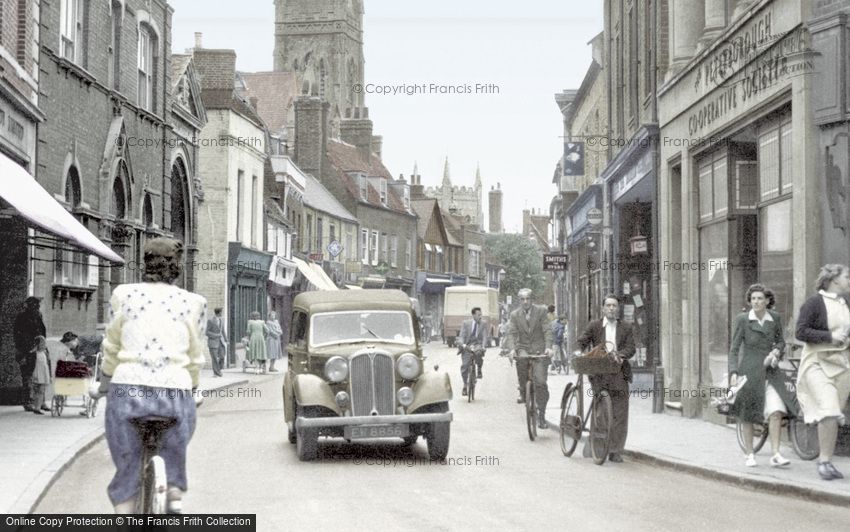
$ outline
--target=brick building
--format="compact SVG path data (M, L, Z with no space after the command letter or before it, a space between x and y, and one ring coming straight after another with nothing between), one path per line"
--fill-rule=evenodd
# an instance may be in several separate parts
M79 251L38 249L34 270L34 292L50 302L44 318L50 335L61 335L66 329L89 334L106 321L106 309L112 289L117 284L139 280L143 242L148 235L168 235L185 241L187 265L193 263L195 250L195 220L200 188L196 173L197 149L193 142L204 120L202 108L174 104L176 90L192 85L190 67L175 69L181 79L174 84L170 50L172 10L164 0L95 2L67 0L41 4L40 47L40 106L47 119L38 129L39 161L36 175L40 183L87 227L127 262L123 267L110 267ZM189 268L179 282L191 291L195 282Z

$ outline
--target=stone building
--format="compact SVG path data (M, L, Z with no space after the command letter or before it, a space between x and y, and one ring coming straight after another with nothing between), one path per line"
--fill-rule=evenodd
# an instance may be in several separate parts
M494 234L500 234L504 232L502 213L503 205L503 195L499 182L495 187L491 187L488 196L488 232Z
M779 0L696 2L671 0L669 14L670 45L666 58L660 51L657 59L670 65L657 92L660 133L658 194L661 351L667 388L686 390L681 405L686 416L714 416L700 390L725 384L731 327L736 314L747 304L743 297L749 284L759 281L773 289L787 340L792 340L799 307L812 291L812 284L823 261L848 256L833 229L827 176L834 165L832 142L846 155L846 138L832 128L845 127L847 86L830 72L848 58L831 45L839 35L847 44L846 2L813 3ZM816 60L810 47L812 30L825 38L817 41L826 55ZM846 92L838 97L836 87ZM836 84L826 83L831 75Z
M482 228L484 227L483 204L482 200L483 188L480 167L476 168L473 187L459 186L454 186L451 180L449 162L447 157L444 163L443 179L440 186L426 188L424 192L426 196L437 199L443 212L454 212L463 217L464 223L476 225Z
M92 334L106 319L111 289L117 284L139 280L144 239L152 235L170 235L185 242L187 266L195 260L196 211L200 195L195 139L204 119L202 106L187 93L192 91L191 66L173 68L170 51L172 10L164 0L95 2L64 0L40 5L39 106L48 119L38 128L39 160L36 174L40 183L82 223L125 261L124 267L112 267L78 250L35 248L32 292L45 298L45 321L50 335L58 336L67 330ZM190 290L196 288L190 267L178 282ZM174 102L177 90L185 90L186 101Z
M357 110L364 108L364 92L363 17L364 9L362 0L275 0L275 30L274 69L277 73L285 71L299 74L304 94L321 98L329 103L329 118L336 127L340 120L346 118L366 118L357 115Z
M272 260L275 254L264 251L267 232L265 216L265 174L268 151L266 127L254 108L235 92L236 54L232 49L204 49L198 37L192 56L200 81L201 93L208 121L201 133L200 173L204 179L204 202L198 218L198 255L194 268L198 281L196 291L207 298L210 308L223 307L231 340L228 361L233 364L238 341L245 333L249 314L255 310L265 316L268 308L267 288Z

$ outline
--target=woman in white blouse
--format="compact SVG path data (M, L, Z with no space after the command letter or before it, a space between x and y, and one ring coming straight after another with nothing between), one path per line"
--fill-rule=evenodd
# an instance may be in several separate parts
M104 361L100 392L109 395L105 414L106 437L117 472L108 487L108 493L117 513L132 513L139 486L142 452L142 444L131 420L148 416L173 417L177 423L163 435L160 454L166 465L168 488L168 511L180 513L182 495L187 488L186 467L186 449L195 427L196 412L193 391L198 385L199 370L204 364L203 347L205 343L206 299L170 284L180 275L182 243L168 238L155 238L145 245L143 282L118 286L113 290L110 302L109 322L103 344Z

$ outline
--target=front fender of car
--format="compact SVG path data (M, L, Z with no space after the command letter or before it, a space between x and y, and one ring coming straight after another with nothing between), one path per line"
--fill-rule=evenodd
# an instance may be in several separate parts
M447 402L452 399L452 391L450 379L448 373L435 371L423 373L414 386L414 402L408 407L407 412L414 413L420 408L430 404Z
M301 374L295 376L293 380L293 389L296 403L301 406L321 406L331 410L338 415L342 415L342 412L336 404L333 393L328 383L318 376L310 374Z

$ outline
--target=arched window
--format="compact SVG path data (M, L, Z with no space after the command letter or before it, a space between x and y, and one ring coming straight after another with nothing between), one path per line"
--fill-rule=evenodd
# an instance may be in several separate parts
M188 241L186 237L187 206L186 202L188 197L187 190L187 172L182 158L177 158L172 166L171 181L171 230L175 238L184 242Z
M88 255L65 243L58 245L55 259L54 284L69 287L88 287L89 272ZM80 178L76 167L71 166L68 171L65 182L65 202L73 209L79 207L81 200ZM80 216L75 216L78 220L85 225L85 220Z
M153 223L153 208L151 199L150 194L145 194L143 205L142 215L143 224L146 229L150 228Z

